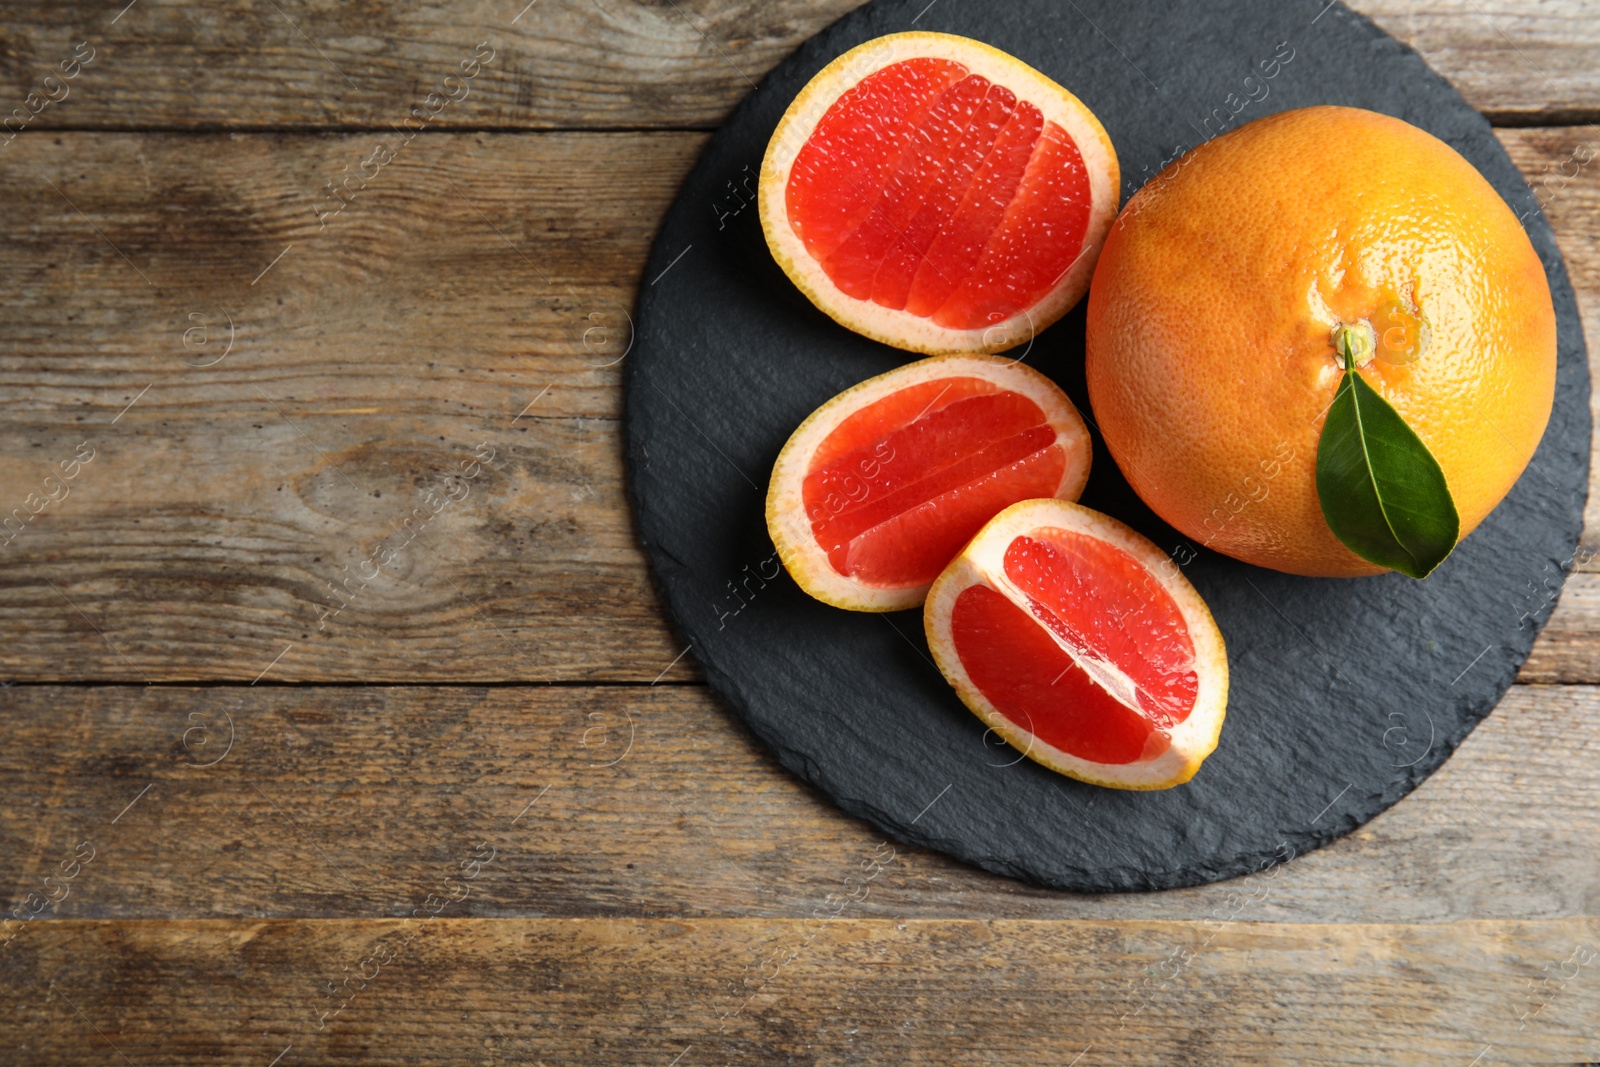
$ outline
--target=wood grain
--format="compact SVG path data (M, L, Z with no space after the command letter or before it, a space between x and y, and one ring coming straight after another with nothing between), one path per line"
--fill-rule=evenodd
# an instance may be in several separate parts
M642 1063L1480 1064L1596 1062L1600 790L1592 773L1600 688L1523 684L1412 797L1330 847L1233 883L1157 895L1079 896L1041 892L884 839L784 774L713 700L660 617L621 488L618 385L649 241L706 136L772 65L858 0L572 0L157 3L65 1L0 10L0 74L18 106L85 40L96 57L18 138L0 137L0 519L63 487L0 553L0 984L0 1059L21 1064ZM1600 122L1600 25L1584 0L1359 0L1500 124ZM1556 226L1595 351L1600 353L1600 126L1500 131ZM1600 683L1600 499L1593 500L1579 567L1521 680ZM366 180L349 177L483 40L495 50L459 100ZM68 483L47 483L86 441L94 454ZM387 680L450 684L405 688L307 684ZM204 689L132 684L171 680L237 681ZM351 578L388 545L378 577Z
M32 120L34 129L358 125L386 130L438 92L463 97L430 122L434 128L712 127L799 43L858 5L858 0L824 2L720 0L659 4L633 0L472 0L405 4L381 0L355 5L309 0L270 4L225 0L199 14L184 6L145 2L119 15L120 5L65 0L45 6L13 5L0 20L0 74L19 107L82 41L94 48L94 59ZM1600 111L1600 28L1585 0L1359 0L1353 6L1415 49L1477 107L1508 123L1592 121ZM475 54L490 55L464 90L442 81ZM937 9L918 27L939 29Z
M1597 1054L1591 1022L1600 1006L1598 920L1265 926L1227 923L829 920L459 919L429 903L413 920L57 922L0 971L9 1002L5 1027L33 1062L206 1064L329 1063L650 1063L682 1067L720 1063L1068 1064L1080 1065L1307 1064L1569 1063Z
M1448 763L1402 803L1333 845L1242 880L1161 894L1073 895L1041 891L899 844L825 803L775 765L700 686L544 688L27 688L0 689L0 851L4 909L44 906L28 899L82 841L95 853L51 915L58 918L402 916L425 884L476 841L490 839L501 854L460 916L804 918L845 886L862 859L886 847L897 859L855 913L863 917L1193 920L1235 914L1240 892L1255 897L1239 918L1253 922L1427 922L1463 919L1552 919L1590 914L1600 885L1600 786L1592 773L1600 693L1589 687L1517 686ZM1436 739L1374 735L1402 763L1423 757ZM960 804L929 781L927 799ZM38 933L33 922L18 934L18 945Z
M8 547L0 600L17 623L0 665L11 678L39 677L31 661L60 678L255 678L274 661L272 679L655 679L681 652L660 620L624 499L617 424L619 363L632 340L627 314L656 221L703 140L699 135L476 136L420 139L322 231L310 206L312 176L365 152L364 138L178 137L76 134L14 148L4 262L0 284L16 297L0 333L0 476L7 515L85 440L96 450L62 501L45 509ZM427 500L484 442L493 453L467 498L435 515ZM402 525L420 509L417 538L372 582L371 554L410 536ZM668 677L693 677L683 662Z
M1587 2L1553 3L1530 0L1485 3L1478 0L1358 0L1351 6L1415 49L1436 70L1452 82L1465 98L1497 123L1522 126L1597 121L1596 56L1600 51L1600 24Z
M656 224L706 139L701 134L483 134L417 139L321 229L313 206L334 204L317 182L368 152L370 136L60 134L20 138L0 176L1 285L12 297L0 331L0 515L10 515L84 441L96 451L61 501L48 506L1 552L0 605L11 621L0 669L11 680L255 680L374 681L654 680L683 650L661 621L625 503L618 432L620 364L632 340L627 316ZM1600 147L1600 127L1502 132L1504 143L1539 186L1588 316L1591 351L1600 352L1600 168L1578 150ZM1600 575L1577 578L1528 668L1530 681L1600 681ZM485 441L495 454L465 499L429 519L398 561L364 587L354 578L426 500ZM1600 571L1600 511L1593 510L1581 565ZM666 680L695 678L691 655L673 664Z

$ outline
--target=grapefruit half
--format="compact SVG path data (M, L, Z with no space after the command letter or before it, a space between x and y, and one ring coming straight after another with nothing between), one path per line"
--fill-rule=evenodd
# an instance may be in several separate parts
M964 703L995 732L1028 757L1060 773L1092 784L1134 790L1165 789L1188 781L1217 744L1227 702L1228 670L1224 641L1201 597L1159 548L1124 525L1097 512L1063 500L1029 500L1010 507L991 520L934 583L925 605L925 630L935 661Z
M1090 109L1054 81L1006 53L965 37L910 31L878 38L847 52L821 71L792 102L770 141L759 178L760 219L772 254L796 285L823 311L852 330L896 347L930 354L999 352L1022 343L1066 313L1084 295L1118 203L1119 168L1110 139Z
M986 355L955 355L921 360L861 383L828 401L801 424L778 454L766 501L767 526L784 565L806 593L833 606L862 611L893 611L919 606L935 578L990 518L1017 501L1041 497L1078 498L1086 484L1091 460L1090 436L1075 406L1052 380L1020 363Z

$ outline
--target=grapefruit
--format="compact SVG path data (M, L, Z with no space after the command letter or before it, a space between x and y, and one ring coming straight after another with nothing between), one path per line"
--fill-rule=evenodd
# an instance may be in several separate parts
M820 309L850 329L899 348L930 354L998 352L1022 343L1066 313L1083 295L1118 203L1119 173L1115 150L1098 120L1074 95L1017 59L970 38L910 31L871 40L833 61L802 90L782 118L767 149L759 180L759 214L771 252L792 280Z
M1216 746L1225 713L1229 675L1224 641L1201 597L1159 548L1126 526L1102 514L1063 500L1031 500L1012 505L987 524L933 584L925 605L925 629L936 663L968 708L1024 755L1058 772L1092 784L1134 790L1165 789L1188 781Z
M772 474L766 505L767 526L783 563L802 589L818 600L854 611L893 611L920 606L931 583L987 520L1012 503L1037 496L1076 499L1086 485L1091 459L1090 437L1075 407L1054 382L1026 366L990 355L954 355L921 360L861 383L831 399L803 422L780 452Z
M1092 408L1109 450L1136 491L1157 514L1195 541L1252 564L1309 576L1355 576L1384 570L1348 549L1330 529L1316 492L1319 435L1344 371L1334 340L1349 328L1368 339L1357 372L1409 425L1441 468L1465 536L1487 516L1521 475L1544 433L1554 398L1557 326L1543 265L1514 214L1475 168L1441 140L1398 119L1348 107L1313 107L1265 117L1206 143L1174 162L1133 197L1110 233L1093 280L1087 315L1087 376Z

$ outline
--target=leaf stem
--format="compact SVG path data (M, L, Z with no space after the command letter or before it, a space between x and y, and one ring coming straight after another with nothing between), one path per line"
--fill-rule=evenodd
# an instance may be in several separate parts
M1330 530L1359 557L1417 579L1427 577L1450 553L1460 536L1459 516L1440 465L1421 439L1391 404L1362 377L1357 369L1376 355L1376 337L1369 323L1363 321L1335 326L1331 338L1345 369L1319 438L1316 478L1318 499Z
M1343 361L1346 373L1353 373L1358 365L1373 353L1373 344L1370 328L1363 329L1361 324L1340 324L1334 331L1335 347Z

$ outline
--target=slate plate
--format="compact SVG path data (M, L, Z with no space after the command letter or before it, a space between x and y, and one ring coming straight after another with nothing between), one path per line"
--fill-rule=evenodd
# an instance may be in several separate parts
M670 614L713 688L787 768L894 839L938 849L992 871L1067 890L1108 891L1181 887L1236 876L1337 839L1401 799L1438 766L1505 693L1552 607L1579 540L1590 456L1589 378L1578 313L1554 239L1530 192L1481 117L1411 51L1341 5L1320 0L1248 0L1223 7L1183 0L878 0L819 34L778 67L716 134L667 217L646 273L627 376L627 462L639 529ZM809 600L780 569L762 520L766 481L779 448L806 414L844 388L915 358L850 333L813 308L770 259L752 198L763 150L785 106L826 62L869 38L914 27L969 35L1012 53L1064 84L1096 111L1117 146L1128 197L1168 160L1203 139L1274 111L1321 103L1352 104L1397 116L1439 135L1475 164L1521 217L1545 263L1561 326L1555 413L1532 464L1507 499L1430 579L1308 580L1253 568L1190 545L1134 498L1100 441L1085 503L1124 520L1172 552L1213 610L1230 649L1231 699L1219 748L1189 785L1153 794L1094 789L1051 773L997 742L952 694L927 656L919 611L886 616L846 613ZM1027 362L1058 380L1085 412L1082 308L1035 339ZM1258 64L1278 57L1275 77L1263 79Z

